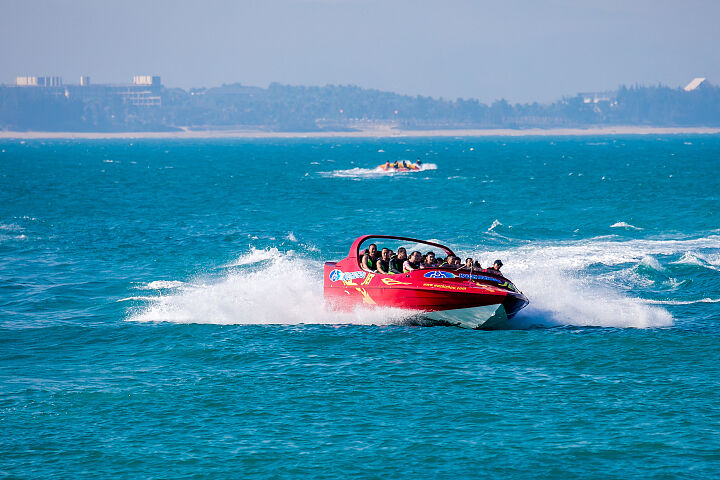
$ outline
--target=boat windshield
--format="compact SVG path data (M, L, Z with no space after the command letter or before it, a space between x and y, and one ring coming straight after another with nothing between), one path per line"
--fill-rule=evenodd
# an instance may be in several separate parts
M424 255L429 252L434 252L437 257L443 257L453 253L452 250L445 246L436 242L409 238L397 237L368 237L359 244L357 254L358 260L360 260L364 252L372 244L376 244L378 252L381 252L383 248L389 248L395 255L400 247L404 247L409 255L414 251L419 251Z

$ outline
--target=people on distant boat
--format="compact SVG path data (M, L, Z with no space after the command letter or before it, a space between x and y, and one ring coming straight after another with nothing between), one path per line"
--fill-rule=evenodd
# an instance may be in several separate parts
M419 169L422 165L422 162L419 157L418 157L415 163L415 164Z
M403 273L403 266L408 257L407 256L406 249L403 247L399 247L397 255L392 255L389 262L390 266L390 273L394 274Z
M487 271L488 273L492 273L500 275L502 275L501 271L500 270L503 265L502 261L498 259L493 264L493 266L488 268Z
M393 168L395 169L399 169L400 167L399 162L396 160L393 164Z
M382 248L380 257L376 263L377 272L383 274L390 274L390 255L391 251L387 248Z
M366 271L371 272L375 272L377 268L376 264L379 257L377 249L377 245L373 243L369 245L369 246L362 258L361 264L361 268Z
M426 268L434 268L438 266L435 256L435 253L432 251L428 251L430 252L427 252L423 259L423 267Z
M386 170L389 170L391 167L391 165L389 161L386 161L386 165L385 163L384 168Z
M422 254L418 251L413 251L409 258L404 262L403 267L403 273L407 273L411 271L416 270L421 268Z

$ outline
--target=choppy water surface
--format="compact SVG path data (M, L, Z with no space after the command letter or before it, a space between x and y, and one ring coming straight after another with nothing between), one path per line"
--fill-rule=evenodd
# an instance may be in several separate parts
M366 478L711 478L720 475L720 342L720 136L627 137L235 141L2 141L0 148L0 475L22 478L121 477ZM322 301L322 262L344 257L353 238L363 233L390 233L438 240L487 264L502 258L505 272L532 301L507 330L487 332L415 325L399 311L379 310L340 314L325 310ZM383 174L374 168L383 162L419 158L427 165L422 172Z

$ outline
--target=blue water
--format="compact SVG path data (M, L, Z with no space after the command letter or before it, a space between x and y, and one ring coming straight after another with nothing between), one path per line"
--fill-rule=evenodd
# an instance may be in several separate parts
M0 141L0 476L12 478L558 478L717 478L720 473L720 136L614 136L608 137L440 139ZM463 256L477 256L484 266L501 257L506 273L532 302L505 331L481 331L419 326L396 311L382 310L338 314L322 305L322 262L344 257L353 238L370 231L442 240ZM420 173L384 175L371 170L381 162L421 157L427 167Z

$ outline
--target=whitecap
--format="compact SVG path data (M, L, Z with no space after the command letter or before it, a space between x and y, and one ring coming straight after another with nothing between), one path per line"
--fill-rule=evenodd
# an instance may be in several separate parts
M610 228L623 228L635 230L643 230L643 228L637 227L628 223L624 222L617 222L610 226Z
M156 280L143 285L136 286L135 289L142 290L158 290L178 288L184 285L184 282L175 280Z
M641 258L640 265L650 268L657 271L662 271L665 269L656 258L650 255L648 255Z
M257 249L251 246L250 252L242 255L234 261L223 266L227 268L233 267L250 265L261 262L271 260L280 256L280 251L274 247L263 249Z
M496 227L501 226L502 226L502 223L497 219L495 219L487 230L489 232L493 231Z
M720 303L720 298L715 299L706 297L701 299L695 300L645 300L645 302L649 304L666 305L689 305L703 303Z

